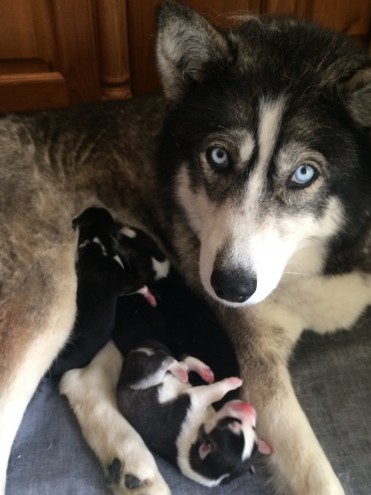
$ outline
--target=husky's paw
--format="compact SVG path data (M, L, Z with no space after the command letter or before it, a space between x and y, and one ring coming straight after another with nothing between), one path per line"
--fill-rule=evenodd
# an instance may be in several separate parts
M310 430L303 427L302 430L304 442L299 450L295 450L300 441L290 444L290 438L283 444L281 444L281 451L276 443L276 452L274 446L272 455L267 458L268 465L270 465L272 476L271 481L276 490L277 494L282 495L345 495L345 492L326 457L315 438L309 435ZM296 458L300 460L296 462L297 470L289 469L288 460L291 467L294 463L292 452L296 452ZM283 450L287 445L289 448L289 452Z
M116 456L107 467L107 471L112 492L116 495L170 495L170 490L157 469L150 465L141 462L140 464L132 460L128 460L124 463Z
M273 476L271 479L271 484L274 488L277 495L296 495L300 493L300 495L345 495L344 490L340 483L340 481L335 478L333 479L329 479L319 483L318 482L312 483L312 480L304 480L303 479L301 483L297 483L294 488L290 480L289 487L288 484L282 480L278 480ZM299 487L297 490L297 485Z

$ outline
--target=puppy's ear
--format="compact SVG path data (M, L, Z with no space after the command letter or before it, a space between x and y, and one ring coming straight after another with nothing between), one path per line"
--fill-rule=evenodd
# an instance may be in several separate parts
M199 456L201 460L203 460L212 452L213 448L211 444L209 442L205 441L201 443L199 447Z
M165 95L170 101L175 101L180 98L191 84L199 82L203 79L206 67L212 63L217 63L228 57L229 50L226 37L201 16L186 6L172 0L165 0L157 10L157 42L156 46L158 67L162 81Z
M360 127L371 128L371 67L367 67L359 70L349 79L340 83L339 87L342 97L349 112L353 119Z

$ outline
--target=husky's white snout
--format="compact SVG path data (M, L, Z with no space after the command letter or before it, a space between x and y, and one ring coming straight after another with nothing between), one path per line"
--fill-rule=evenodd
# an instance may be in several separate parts
M272 229L268 232L264 230L252 236L233 233L228 235L223 247L213 252L213 247L217 244L211 235L212 243L206 238L201 244L200 265L201 279L210 295L225 304L232 306L249 305L258 303L265 299L278 285L289 260L297 247L297 242L290 239L280 238L276 230Z

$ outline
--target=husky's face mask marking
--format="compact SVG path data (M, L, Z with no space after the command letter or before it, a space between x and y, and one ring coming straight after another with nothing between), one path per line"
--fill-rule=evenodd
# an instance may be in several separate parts
M193 229L200 239L200 274L203 285L210 295L233 305L260 302L276 288L285 270L294 270L290 263L294 263L295 270L307 273L319 268L311 266L303 257L299 262L299 253L315 248L321 261L321 249L336 232L343 221L341 202L331 191L328 183L329 165L321 149L321 138L317 139L316 149L300 128L298 133L295 120L283 120L289 106L285 97L272 101L260 100L259 113L244 128L240 125L222 129L216 133L209 133L195 150L195 156L183 161L177 176L178 198ZM309 123L320 129L321 123L312 119ZM338 138L333 137L333 145L341 148Z
M355 223L342 205L362 189L362 176L370 173L361 168L365 161L360 155L361 143L357 142L355 130L361 112L349 109L350 95L339 95L340 81L345 71L356 70L355 56L342 46L338 46L338 53L332 53L326 39L315 40L325 47L319 60L316 51L300 55L300 44L290 45L289 29L284 44L289 46L290 58L279 52L273 40L274 26L252 20L231 35L216 31L202 19L192 19L193 40L198 46L197 64L192 63L189 38L182 53L181 36L177 38L177 52L170 53L160 37L158 48L164 86L173 108L165 124L161 147L164 181L176 182L176 205L181 208L200 243L200 278L209 295L231 305L259 303L276 289L285 273L315 274L327 266L331 245L341 233L341 229L361 230L365 224L362 212ZM361 93L355 81L352 95ZM339 66L339 56L343 58L344 67ZM303 40L303 50L308 50L307 42ZM348 82L345 86L348 91L352 85ZM308 63L312 64L312 70L308 71Z

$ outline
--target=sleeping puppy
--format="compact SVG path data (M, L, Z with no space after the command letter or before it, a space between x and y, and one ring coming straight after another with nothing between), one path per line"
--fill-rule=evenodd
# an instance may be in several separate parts
M177 466L184 475L206 486L211 487L230 480L252 468L251 462L257 451L269 455L270 449L266 442L258 439L255 431L256 413L250 404L238 400L228 401L218 411L213 408L212 404L223 399L227 393L240 387L242 382L239 378L231 377L215 382L211 369L198 359L189 356L179 363L163 345L152 341L128 353L124 360L117 388L117 401L119 409L151 449ZM207 384L193 387L188 382L188 371L196 372ZM119 471L119 462L116 458L110 467L111 477Z

